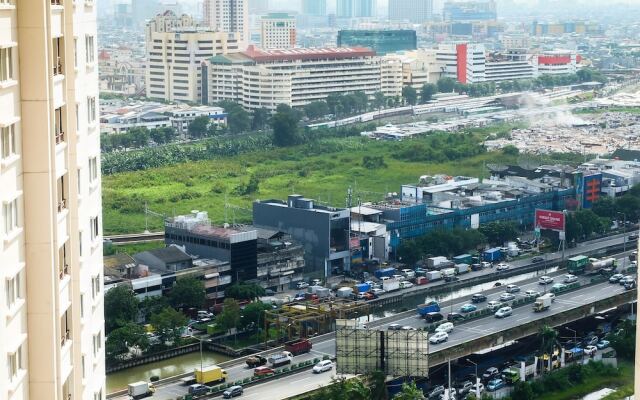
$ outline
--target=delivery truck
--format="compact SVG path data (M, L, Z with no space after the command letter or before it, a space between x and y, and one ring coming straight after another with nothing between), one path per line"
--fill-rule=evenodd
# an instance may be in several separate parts
M343 298L349 298L353 296L353 289L349 287L340 287L336 292L336 297Z
M395 268L383 268L385 269L380 269L376 271L375 270L374 276L375 274L376 278L380 279L383 277L391 277L398 272L396 270Z
M483 260L489 262L494 262L502 260L503 254L500 248L491 248L493 249L486 250L483 254Z
M367 292L371 290L371 285L367 283L365 283L355 284L354 288L357 293L363 293Z
M440 311L440 307L438 302L436 301L428 301L424 304L418 305L417 307L417 311L420 316L423 316L429 313L434 312L438 312Z
M473 260L473 257L469 254L461 254L463 255L459 255L452 258L453 262L457 264L472 264Z
M452 277L456 275L456 269L454 268L446 268L448 269L444 269L440 272L442 273L442 277L445 279L449 277Z
M212 365L201 369L197 368L195 371L196 382L202 384L217 383L226 381L228 375L227 371L216 365Z
M469 264L463 264L465 263L461 264L456 264L454 268L457 275L468 273L470 271L470 267Z
M280 366L286 365L291 363L293 359L293 355L289 352L287 351L283 351L283 352L270 355L268 358L269 365L273 368L282 367Z
M425 275L425 276L429 282L437 281L438 280L442 279L442 275L441 271L427 271Z
M133 399L140 399L148 397L153 395L154 390L152 385L147 382L141 381L129 384L128 385L128 395Z
M390 292L401 289L400 288L400 279L396 278L391 278L383 280L383 282L382 289L386 292Z
M541 312L549 309L550 308L553 301L553 297L546 295L544 295L537 298L533 306L534 312Z
M294 356L301 354L310 352L312 348L312 343L307 339L302 338L297 340L290 341L285 343L284 346L285 351L290 352Z
M427 258L427 267L432 268L438 268L441 264L449 262L449 261L446 257L442 256L437 256L439 257L433 257Z

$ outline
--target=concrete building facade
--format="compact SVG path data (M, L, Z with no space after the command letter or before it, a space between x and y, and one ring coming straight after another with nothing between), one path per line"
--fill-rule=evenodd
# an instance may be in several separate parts
M296 21L295 17L286 13L271 13L261 18L261 49L287 49L294 48L296 44Z
M394 52L416 50L417 48L417 35L415 30L341 30L338 32L337 47L365 47L370 48L375 51L377 55L383 55Z
M240 43L242 49L249 43L249 11L248 0L204 0L203 5L203 13L204 25L212 30L222 32L228 33L230 38Z
M313 49L263 50L250 46L245 52L214 57L206 63L207 72L203 84L208 94L202 103L230 100L238 103L248 110L263 107L273 110L280 104L298 107L317 100L323 100L333 93L349 93L361 91L370 96L381 89L381 61L372 50L361 48L327 48Z
M201 62L217 54L239 51L241 44L235 37L226 33L196 28L191 17L184 15L179 17L170 10L148 22L146 29L146 39L147 63L145 79L146 94L148 98L167 101L200 102L202 97L201 88L202 73Z
M276 200L256 201L253 205L253 220L255 225L288 233L302 244L305 250L305 271L312 275L326 277L339 272L350 269L350 252L349 245L350 213L349 209L340 209L316 205L313 200L306 199L299 195L289 195L287 202Z
M98 92L96 6L94 1L65 1L10 0L0 2L0 173L0 277L0 312L3 316L0 321L0 398L10 400L53 400L84 399L101 400L105 398L105 369L102 254L102 222L98 115Z

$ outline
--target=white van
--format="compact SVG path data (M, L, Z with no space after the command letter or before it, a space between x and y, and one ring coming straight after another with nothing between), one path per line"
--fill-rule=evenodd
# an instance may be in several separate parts
M450 333L454 328L454 324L450 322L446 322L442 324L441 324L437 327L435 331L437 332L441 332Z

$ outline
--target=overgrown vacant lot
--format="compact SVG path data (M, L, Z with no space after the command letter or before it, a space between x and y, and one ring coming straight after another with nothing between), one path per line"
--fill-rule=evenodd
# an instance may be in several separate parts
M421 175L444 174L487 176L483 167L484 163L515 162L517 156L500 153L486 153L481 143L488 133L486 129L458 134L437 134L401 142L377 141L358 137L326 139L304 145L246 153L238 156L186 163L146 170L105 176L103 182L104 234L140 232L145 228L144 205L147 201L150 210L168 215L183 214L195 209L207 211L214 222L225 223L225 201L238 208L227 208L227 222L249 222L251 218L251 203L257 199L285 199L288 194L296 193L337 206L344 206L348 186L352 187L356 196L360 196L363 201L381 200L384 192L399 192L401 184L416 183ZM160 230L162 226L161 218L149 216L149 230ZM493 127L491 131L506 130L506 127Z

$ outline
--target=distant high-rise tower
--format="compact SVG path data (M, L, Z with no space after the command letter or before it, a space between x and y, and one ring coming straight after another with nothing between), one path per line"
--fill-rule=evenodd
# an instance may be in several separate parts
M327 5L326 0L302 0L302 12L307 15L314 16L326 16L327 12Z
M415 23L422 23L432 19L433 13L433 0L389 0L388 9L389 19L392 20L409 21Z
M0 399L29 400L105 399L105 347L103 287L101 179L100 167L99 101L96 18L97 4L93 1L71 1L16 0L1 2L0 91L0 263L0 359Z
M271 13L261 18L261 47L264 49L287 49L295 47L296 43L296 18L286 13Z
M362 17L372 17L375 12L375 0L337 0L336 7L336 13L337 17L343 18Z
M247 0L204 0L203 7L203 14L204 24L214 30L230 33L230 38L237 39L233 36L238 34L237 38L245 47L249 40L249 32L248 7Z

